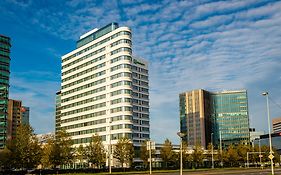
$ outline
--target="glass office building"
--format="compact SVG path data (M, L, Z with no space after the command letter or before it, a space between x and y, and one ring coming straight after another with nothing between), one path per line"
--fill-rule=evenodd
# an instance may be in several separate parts
M219 146L221 137L222 142L222 146L227 146L231 144L237 144L241 142L250 142L249 124L248 105L247 90L232 91L214 92L209 92L202 89L198 89L182 93L179 96L180 122L180 131L187 134L184 140L186 140L190 146L200 145L203 147L207 148L207 145L211 143L212 132L213 136L214 145Z
M210 118L211 116L210 99L210 95L207 91L200 89L196 90L194 90L182 93L179 95L180 101L180 124L181 128L180 129L181 133L186 133L186 136L182 139L185 141L190 145L199 145L205 148L207 148L207 146L210 142L211 140L210 136L212 135L210 133L211 129L211 122Z
M214 145L219 145L220 139L221 138L223 146L227 146L231 144L238 144L241 142L249 143L250 136L249 131L249 122L248 105L247 90L240 90L238 91L225 91L216 93L212 93L211 97L212 99L213 112L212 113L213 124L214 140Z
M10 66L10 51L11 45L10 38L2 35L0 35L0 149L4 148L7 136L7 128L8 102L9 86Z

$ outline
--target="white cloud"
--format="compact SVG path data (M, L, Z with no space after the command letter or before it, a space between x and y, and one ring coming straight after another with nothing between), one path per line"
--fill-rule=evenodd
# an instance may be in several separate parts
M84 3L74 0L67 3L67 9L62 11L52 7L41 7L27 22L32 21L33 25L59 38L76 40L78 36L90 29L115 21L133 28L133 40L134 54L150 61L151 122L152 138L161 141L167 137L173 141L178 141L176 133L179 129L178 118L178 93L188 90L202 88L210 90L235 89L245 88L249 90L250 117L257 119L253 121L253 126L263 129L265 121L261 115L263 111L261 99L255 95L262 89L268 89L273 94L273 98L280 94L281 42L281 2L276 2L251 0L245 1L222 1L206 3L202 1L181 1L177 2L171 1L152 2L132 1L106 1L96 4L90 1ZM13 82L18 82L17 86L28 89L25 99L37 98L36 94L44 95L49 93L54 94L57 89L56 83L48 82L50 90L42 89L42 93L35 89L43 87L33 82L27 84L24 80L17 80ZM42 97L38 104L43 104L44 98L49 104L54 101L49 98ZM12 19L17 19L14 12L7 12ZM51 49L47 50L56 55L60 54ZM274 108L273 115L278 115L279 111ZM38 114L43 115L38 108Z

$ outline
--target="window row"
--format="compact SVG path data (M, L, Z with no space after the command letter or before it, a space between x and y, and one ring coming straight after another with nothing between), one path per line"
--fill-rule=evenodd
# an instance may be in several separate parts
M102 53L101 52L105 51L105 47L103 47L103 48L96 50L82 57L75 60L74 61L67 64L63 66L62 65L62 69L69 67L88 58L98 54L98 53Z
M138 106L133 106L133 111L145 112L149 112L149 108Z
M89 134L93 134L98 132L102 132L106 131L106 127L100 127L102 128L97 128L86 130L80 131L72 132L68 133L70 134L70 136L82 135Z
M132 82L130 81L118 81L120 82L116 82L111 84L111 88L117 87L122 85L126 85L131 86L132 84Z
M111 55L118 54L116 53L123 52L130 52L128 53L132 54L132 52L131 48L126 47L123 47L119 48L115 50L111 51Z
M62 106L61 110L62 109L66 109L77 106L84 104L85 104L96 101L101 99L105 99L106 97L106 95L104 94L102 95L101 95L94 97L84 100L77 102L72 103L68 105Z
M86 127L88 126L101 124L106 123L106 119L99 119L101 120L96 120L88 122L80 123L67 126L61 127L61 128L66 130L69 129L73 129L77 128Z
M133 112L133 117L136 117L144 119L149 119L149 115L148 114L144 114L135 112Z
M123 39L119 40L115 42L114 41L111 45L111 47L113 47L120 44L125 43L129 44L130 46L131 44L131 40L126 39Z
M119 89L121 90L114 91L110 93L112 97L113 96L121 94L132 94L132 90L126 89Z
M105 55L103 55L99 57L91 60L78 66L74 66L76 67L70 69L67 71L62 73L62 76L66 75L72 72L80 69L87 66L99 61L105 59Z
M115 58L111 59L111 64L122 60L129 60L131 62L132 61L132 57L131 56L123 55L121 56L119 56Z
M148 93L149 92L148 88L145 88L133 85L133 87L132 85L133 90L140 92L143 92Z
M117 133L115 134L111 134L111 140L116 140L126 137L124 138L132 139L132 134L130 133Z
M146 69L135 66L132 66L132 70L135 71L146 74L148 74L148 70Z
M90 118L92 118L100 116L106 115L106 110L102 110L104 111L100 111L89 114L84 115L80 115L80 116L67 119L61 120L61 123L66 123L76 121L85 119Z
M148 81L148 76L146 75L136 74L138 73L133 72L133 77L139 79L145 80Z
M132 129L133 127L133 125L131 124L117 124L119 125L115 125L111 126L111 130L125 129Z
M127 64L122 64L115 66L110 69L111 71L112 72L119 69L126 68L131 69L131 65Z
M122 35L129 35L131 39L131 33L126 31L122 31L120 32L119 32L111 36L106 38L103 40L101 40L101 41L94 44L76 53L64 59L63 62L67 61L83 53L96 47L107 42L108 41Z
M117 99L111 100L111 105L118 104L119 103L126 102L131 103L132 99L130 98L119 98Z
M122 73L118 73L111 76L110 77L111 80L116 79L122 77L131 77L131 73L127 72L120 72Z
M132 96L133 94L133 97L140 98L147 100L149 99L149 96L144 94L133 92Z
M96 73L87 77L83 78L68 84L62 86L62 90L63 89L73 86L77 84L79 84L86 81L93 79L100 76L105 75L106 71L103 71Z
M90 68L83 71L70 76L66 78L62 79L62 82L64 82L68 81L72 79L88 73L103 67L106 65L105 62L100 64Z
M122 107L117 107L110 110L111 113L114 113L124 111L131 111L132 113L132 107L126 106Z
M115 121L124 120L132 120L133 117L130 115L119 115L121 116L117 116L111 117L111 121Z
M93 105L86 107L82 107L84 108L77 109L70 111L62 113L61 116L65 116L74 114L83 112L96 109L101 108L106 106L106 102L102 102L104 103L101 103Z
M74 144L78 144L89 143L92 141L92 137L86 137L88 138L84 138L74 139L72 140ZM106 141L106 135L102 135L102 137L101 135L102 141Z
M95 85L101 84L107 81L106 80L105 78L98 80L94 82L87 84L84 85L77 88L72 89L68 91L62 93L62 95L65 95L73 93L81 90L86 89L90 87L97 86Z
M100 92L105 90L107 88L105 86L92 90L88 91L80 94L69 97L65 99L62 99L62 103L73 100L79 98L93 94Z
M140 138L144 138L149 139L149 134L146 134L134 133L134 137Z
M142 86L148 87L148 82L141 81L139 80L133 79L133 84L139 85Z

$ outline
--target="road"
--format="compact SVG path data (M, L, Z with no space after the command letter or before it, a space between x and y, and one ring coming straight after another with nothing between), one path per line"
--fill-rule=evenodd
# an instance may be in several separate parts
M191 171L185 172L184 170L183 175L225 175L223 174L228 175L269 175L271 174L271 170L269 169L259 170L261 169L246 169L230 170L224 169L226 170L219 169L221 170L206 170L189 172ZM154 173L152 174L159 175L179 175L179 172L171 172L167 173ZM281 175L281 169L275 169L275 175Z

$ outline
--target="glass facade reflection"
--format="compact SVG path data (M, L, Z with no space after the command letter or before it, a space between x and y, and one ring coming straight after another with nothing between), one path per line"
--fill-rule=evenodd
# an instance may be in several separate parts
M9 86L10 66L10 49L11 45L10 42L10 38L2 35L0 35L0 149L4 148L7 136L7 126L8 98Z
M213 114L212 112L213 125L214 139L215 145L219 145L220 137L221 133L221 137L223 146L227 146L231 144L238 144L242 141L248 143L250 135L249 132L249 124L248 105L247 90L242 90L240 91L230 91L215 93L211 95L212 100L213 104Z
M250 139L249 126L248 101L247 94L246 90L231 91L215 92L209 92L202 89L198 89L182 93L179 95L180 129L181 133L186 133L186 137L184 138L188 143L190 145L196 145L198 144L206 148L211 141L211 133L213 133L213 137L214 145L219 146L220 140L220 134L222 141L222 146L227 146L231 144L238 144L242 142L249 143Z

